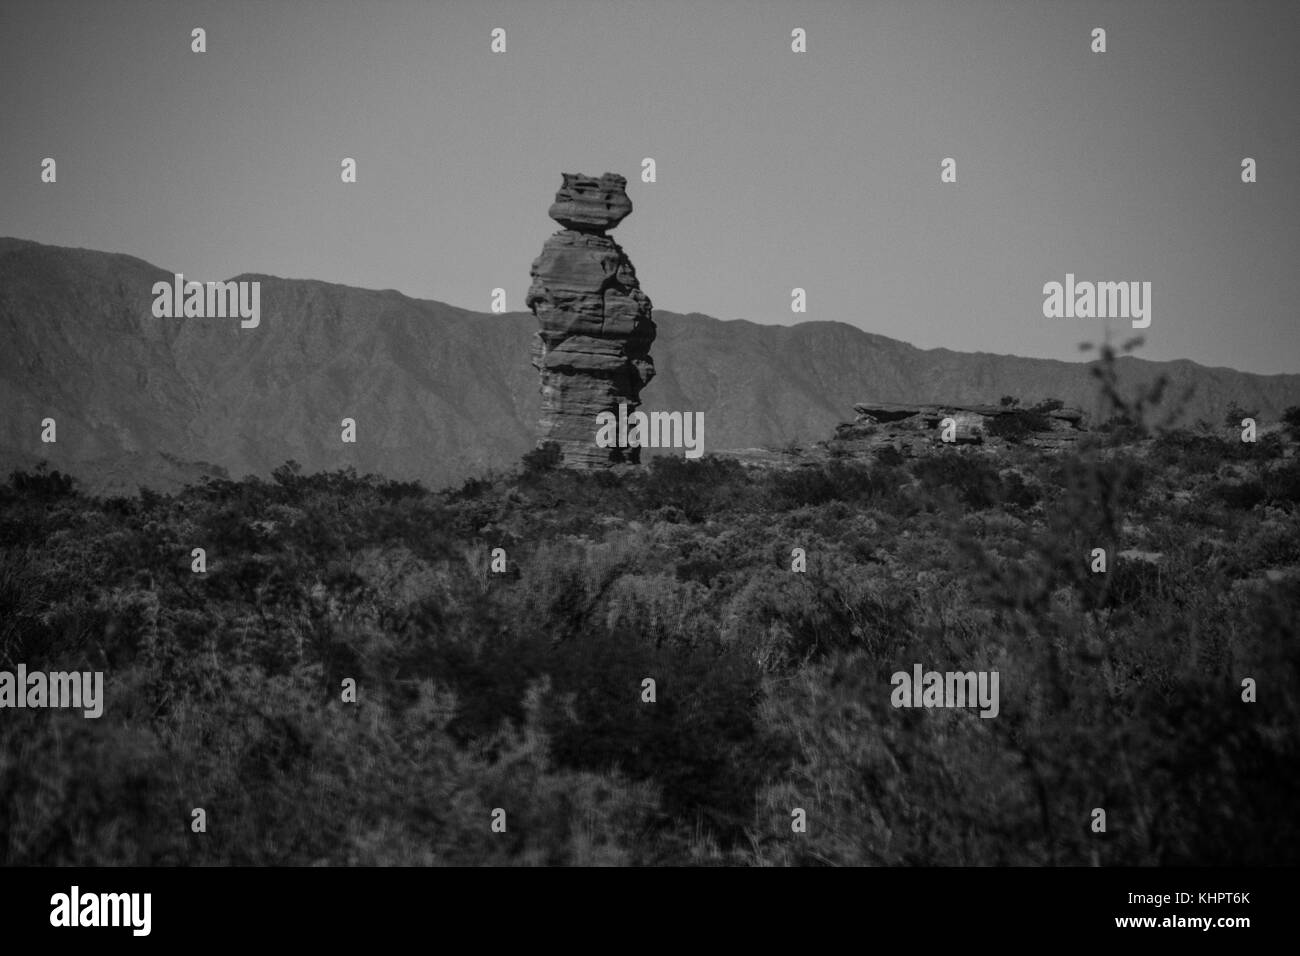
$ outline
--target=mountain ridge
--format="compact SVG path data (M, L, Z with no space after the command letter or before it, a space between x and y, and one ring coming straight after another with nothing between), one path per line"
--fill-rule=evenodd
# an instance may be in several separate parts
M246 271L226 281L261 281L261 327L241 330L237 319L154 319L151 285L175 274L131 255L0 238L0 400L7 413L0 424L0 468L30 467L43 460L102 492L134 491L135 485L166 488L205 474L266 474L289 458L312 470L344 467L442 486L490 469L509 468L535 443L541 405L537 374L529 363L529 342L538 325L529 312L479 313L390 289L369 290L318 279L293 279ZM645 410L704 411L706 451L826 440L859 402L995 402L1008 393L1028 402L1053 397L1095 413L1101 409L1089 363L916 347L833 319L776 325L654 310L658 333L652 353L659 372L643 394ZM1196 390L1180 420L1220 422L1231 401L1271 418L1300 400L1300 375L1260 375L1178 359L1160 363L1125 356L1119 363L1122 384L1131 389L1167 373L1172 396L1191 386ZM57 444L40 443L40 421L47 416L57 420ZM356 418L358 442L342 444L339 422Z

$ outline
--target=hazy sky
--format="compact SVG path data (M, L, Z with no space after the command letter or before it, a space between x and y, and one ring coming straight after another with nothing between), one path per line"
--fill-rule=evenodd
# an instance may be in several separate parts
M453 2L226 0L219 2L2 2L0 25L0 235L131 254L203 281L250 271L389 289L487 312L493 287L505 287L510 310L522 309L530 264L555 226L545 215L563 171L625 174L636 210L616 231L655 307L770 323L835 319L921 346L1078 359L1077 342L1101 338L1103 320L1043 318L1043 285L1073 272L1079 280L1152 282L1152 320L1141 355L1267 372L1300 372L1300 2L717 2ZM790 289L807 289L808 314L791 314ZM341 158L358 160L358 183L340 182ZM57 159L58 184L40 183L40 161ZM1240 160L1256 158L1259 182L1241 183ZM940 184L942 158L957 160L957 184ZM1090 31L1106 28L1108 53L1091 53ZM507 53L489 52L492 28L507 30ZM207 53L191 53L190 30L207 29ZM658 182L640 182L641 158L656 159ZM806 29L808 53L790 52L793 28ZM1114 320L1117 338L1135 334L1127 321Z

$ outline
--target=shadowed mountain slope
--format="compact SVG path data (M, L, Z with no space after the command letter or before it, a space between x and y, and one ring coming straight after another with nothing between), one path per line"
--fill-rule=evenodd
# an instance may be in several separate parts
M261 281L260 326L243 330L237 318L153 318L152 285L173 273L129 256L0 238L0 468L30 467L43 459L99 491L133 491L137 484L164 488L206 474L266 474L289 458L311 471L344 467L439 485L514 463L535 443L540 405L538 378L528 359L537 322L529 313L483 314L385 291L251 274L234 278ZM704 411L706 451L824 440L862 401L988 403L1010 393L1028 402L1052 396L1096 413L1097 391L1086 364L922 349L831 321L775 326L656 311L655 378L643 394L644 410ZM1175 394L1194 389L1181 420L1218 422L1234 400L1267 420L1300 400L1300 375L1259 376L1182 361L1160 363L1121 359L1123 380L1131 387L1165 373ZM41 421L49 416L57 421L57 443L41 443ZM357 444L341 443L341 419L357 420Z

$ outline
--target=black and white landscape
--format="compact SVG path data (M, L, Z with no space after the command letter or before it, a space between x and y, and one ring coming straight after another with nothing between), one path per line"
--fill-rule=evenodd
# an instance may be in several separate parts
M1300 863L1300 349L1295 101L1300 15L1290 4L643 4L8 4L0 19L0 63L11 74L0 115L0 543L0 864L7 866L1276 866Z

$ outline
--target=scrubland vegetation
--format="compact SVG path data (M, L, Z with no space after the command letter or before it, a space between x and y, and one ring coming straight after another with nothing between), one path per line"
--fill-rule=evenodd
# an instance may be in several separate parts
M627 473L571 474L535 452L514 475L486 476L447 493L348 472L306 475L287 463L268 480L206 481L177 493L93 500L55 473L14 474L0 493L0 668L105 671L105 716L32 709L0 711L0 864L563 864L838 865L981 864L1131 865L1293 863L1300 859L1300 465L1284 433L1248 445L1214 430L1164 432L1153 439L1121 426L1096 432L1074 453L1051 455L1014 445L997 456L956 448L923 458L830 459L787 469L749 469L733 459L659 459ZM890 674L917 664L940 670L998 670L1001 713L891 707ZM1090 571L1091 549L1107 549L1107 573ZM194 807L206 809L207 833L190 831ZM807 833L791 832L792 809L807 811ZM207 572L191 571L193 548L206 549ZM1091 831L1093 808L1106 809L1106 833ZM1257 681L1257 703L1241 701L1245 677ZM344 679L357 681L357 703L340 700ZM792 548L806 551L807 572L792 572ZM493 809L506 810L506 833L490 830ZM505 549L506 572L492 571L492 548ZM655 680L656 702L643 702L643 679Z

